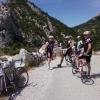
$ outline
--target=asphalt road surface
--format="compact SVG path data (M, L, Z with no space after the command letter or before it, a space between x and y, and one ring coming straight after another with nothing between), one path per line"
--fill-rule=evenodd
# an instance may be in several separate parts
M73 75L72 72L72 67L70 65L66 65L65 60L63 63L62 68L57 68L57 64L59 64L60 58L56 58L52 63L51 66L55 69L51 70L48 70L48 67L46 62L39 67L30 71L29 72L30 79L29 84L27 87L22 90L18 91L18 93L13 94L12 97L15 100L100 100L100 57L99 55L97 56L93 56L92 59L92 70L91 75L92 73L92 80L95 82L92 84L83 84L80 79L79 77Z

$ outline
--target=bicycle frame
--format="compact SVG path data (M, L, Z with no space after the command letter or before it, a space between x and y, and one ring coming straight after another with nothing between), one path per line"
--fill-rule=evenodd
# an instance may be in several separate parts
M82 78L82 74L84 70L83 71L84 67L86 71L86 59L84 58L80 59L79 60L78 65L79 71L81 75Z
M27 70L25 70L25 68L22 67L18 67L17 68L15 67L15 60L14 63L12 62L12 63L9 63L9 65L8 66L6 66L6 62L1 62L2 65L1 68L2 68L2 72L4 73L2 74L3 80L2 80L2 83L5 83L2 85L3 90L2 91L5 90L5 92L8 92L8 88L10 88L13 87L15 91L16 90L16 88L22 88L25 87L27 84L29 79L29 77L27 72ZM16 80L16 78L17 76L16 75L18 75L18 74L16 74L16 71L19 71L20 70L24 71L27 76L25 78L27 79L23 85L19 86L18 83L15 82L19 80ZM19 74L20 75L20 74Z
M75 63L75 55L66 55L68 56L67 60L65 56L65 59L68 66L68 62L71 63L73 68L75 68L76 64Z
M3 73L4 73L1 77L1 82L0 83L2 90L2 92L5 88L6 93L7 91L7 86L6 79L8 79L5 74L4 69L2 68ZM3 84L4 85L4 89L3 88Z
M4 74L3 78L4 76L4 86L7 93L8 89L8 84L11 85L11 83L14 79L14 75L10 77L12 78L12 80L10 79L9 78L6 72L5 71L6 67L4 70L3 68ZM13 71L14 71L14 69L10 69ZM13 73L12 72L12 74L13 74ZM8 82L8 83L7 84L7 82Z
M8 76L6 72L4 71L9 68L11 71L12 69L13 74L12 72L13 76L11 78L13 82L14 78L14 68L11 67L3 68L4 64L4 62L0 63L2 64L2 71L3 75L0 77L2 77L1 84L2 82L1 87L2 89L6 91L7 92L8 91L7 86L9 84L10 86L11 82L11 81ZM3 89L3 85L4 85L4 89ZM7 83L7 82L8 82L8 83Z

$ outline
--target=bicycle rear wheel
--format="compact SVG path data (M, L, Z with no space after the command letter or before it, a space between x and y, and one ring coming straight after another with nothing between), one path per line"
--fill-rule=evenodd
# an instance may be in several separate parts
M72 68L72 74L74 75L80 72L79 71L77 68L73 67Z
M84 72L84 70L82 76L81 74L81 79L82 83L86 84L84 83L86 83L88 79L87 76L87 72Z
M19 68L15 68L15 72L14 81L17 88L25 88L23 87L27 86L29 79L28 73L26 69L22 67L17 67Z
M68 66L69 63L71 63L71 59L68 55L66 57L65 55L65 59Z
M86 66L82 66L84 67L82 68L81 73L81 80L83 84L84 82L84 85L87 81L88 77L87 78L88 74L87 70L84 70L83 68L84 68L88 67Z

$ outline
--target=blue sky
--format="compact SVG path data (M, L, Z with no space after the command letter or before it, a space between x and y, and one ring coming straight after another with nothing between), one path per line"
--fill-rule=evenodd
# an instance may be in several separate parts
M42 9L52 16L58 19L62 22L71 27L75 26L87 21L88 20L92 17L98 15L96 14L100 14L100 0L30 0L33 2L37 5Z
M92 17L98 15L96 14L100 14L100 0L29 0L33 2L42 9L46 12L48 12L48 14L58 19L62 22L71 27L75 26L87 21L88 20ZM7 1L5 0L0 0L1 1Z

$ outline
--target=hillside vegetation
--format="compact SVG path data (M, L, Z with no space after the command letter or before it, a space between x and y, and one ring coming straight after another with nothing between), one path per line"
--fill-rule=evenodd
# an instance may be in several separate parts
M78 33L82 33L87 30L88 30L92 31L92 35L94 44L94 50L98 51L99 49L100 51L100 14L96 16L91 19L85 23L82 24L75 27L74 26L74 30Z
M49 35L53 35L58 43L63 42L64 38L64 35L70 35L75 36L75 32L70 28L58 20L50 16L49 15L49 14L43 11L33 3L29 1L25 0L7 0L10 2L5 5L3 5L7 10L8 8L9 17L7 14L6 20L5 18L2 25L3 27L0 31L2 35L2 30L4 32L3 35L5 35L5 39L2 39L1 44L1 51L3 51L5 53L10 53L14 54L19 51L19 49L23 47L24 48L30 51L31 50L33 50L33 48L39 48L46 40L47 42L47 38ZM8 39L6 37L9 37L9 42ZM5 15L6 14L2 15L5 16ZM6 41L6 42L3 41L7 40ZM2 36L0 37L3 38ZM5 29L5 33L4 31Z

